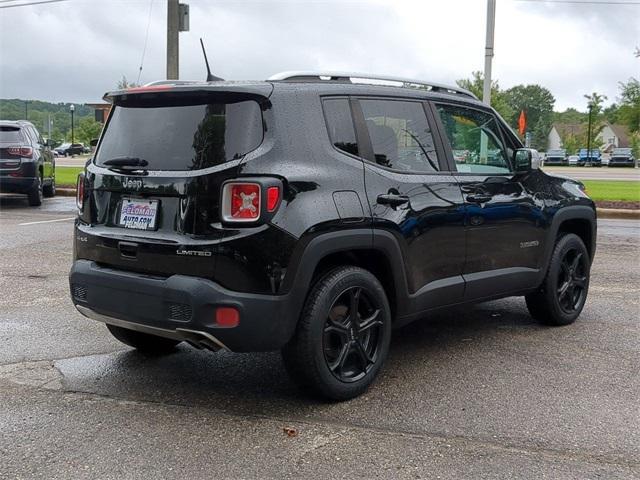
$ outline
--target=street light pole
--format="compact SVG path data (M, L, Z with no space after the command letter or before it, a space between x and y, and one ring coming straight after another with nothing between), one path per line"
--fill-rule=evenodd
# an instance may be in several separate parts
M71 142L72 144L75 143L74 138L74 113L75 107L72 103L70 106L71 120Z
M593 101L590 101L588 105L588 120L587 143L587 159L585 159L585 163L588 159L590 163L591 161L591 141L592 121Z

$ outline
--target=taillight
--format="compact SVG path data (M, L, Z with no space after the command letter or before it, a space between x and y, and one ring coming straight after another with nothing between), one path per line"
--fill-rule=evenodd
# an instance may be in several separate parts
M222 197L222 218L224 221L237 222L252 222L256 221L260 218L261 208L261 188L259 184L246 182L229 182L224 185Z
M8 154L25 158L31 158L33 153L33 151L31 147L9 147L6 149Z
M276 211L275 210L278 205L280 198L280 188L277 186L271 186L267 188L267 211L270 212Z
M80 173L77 178L76 193L76 205L79 212L82 212L84 203L85 193L85 177L84 173Z

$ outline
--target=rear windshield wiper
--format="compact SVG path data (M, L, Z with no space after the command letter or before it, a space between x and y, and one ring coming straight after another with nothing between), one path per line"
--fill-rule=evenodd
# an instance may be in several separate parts
M110 159L103 162L104 166L120 168L126 169L126 167L144 167L148 166L148 161L141 159L137 157L115 157L117 158Z

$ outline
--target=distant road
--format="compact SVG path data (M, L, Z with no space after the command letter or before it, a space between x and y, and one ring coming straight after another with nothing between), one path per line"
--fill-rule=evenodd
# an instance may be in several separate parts
M566 176L580 180L636 180L640 181L640 169L634 168L614 168L602 167L598 168L586 167L556 167L550 166L544 168L545 171ZM72 157L61 157L56 159L56 165L60 167L83 167L90 156L87 155Z
M635 180L640 181L640 169L634 168L623 168L619 167L615 168L602 167L598 168L588 167L555 167L550 166L542 168L549 173L562 175L579 180Z

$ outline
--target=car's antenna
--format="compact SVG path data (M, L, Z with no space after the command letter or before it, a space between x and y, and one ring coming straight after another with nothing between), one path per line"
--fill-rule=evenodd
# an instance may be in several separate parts
M222 81L225 80L212 74L210 68L208 61L206 52L202 38L200 38L200 41L204 58L206 66L207 72L207 76L206 80L209 81Z

